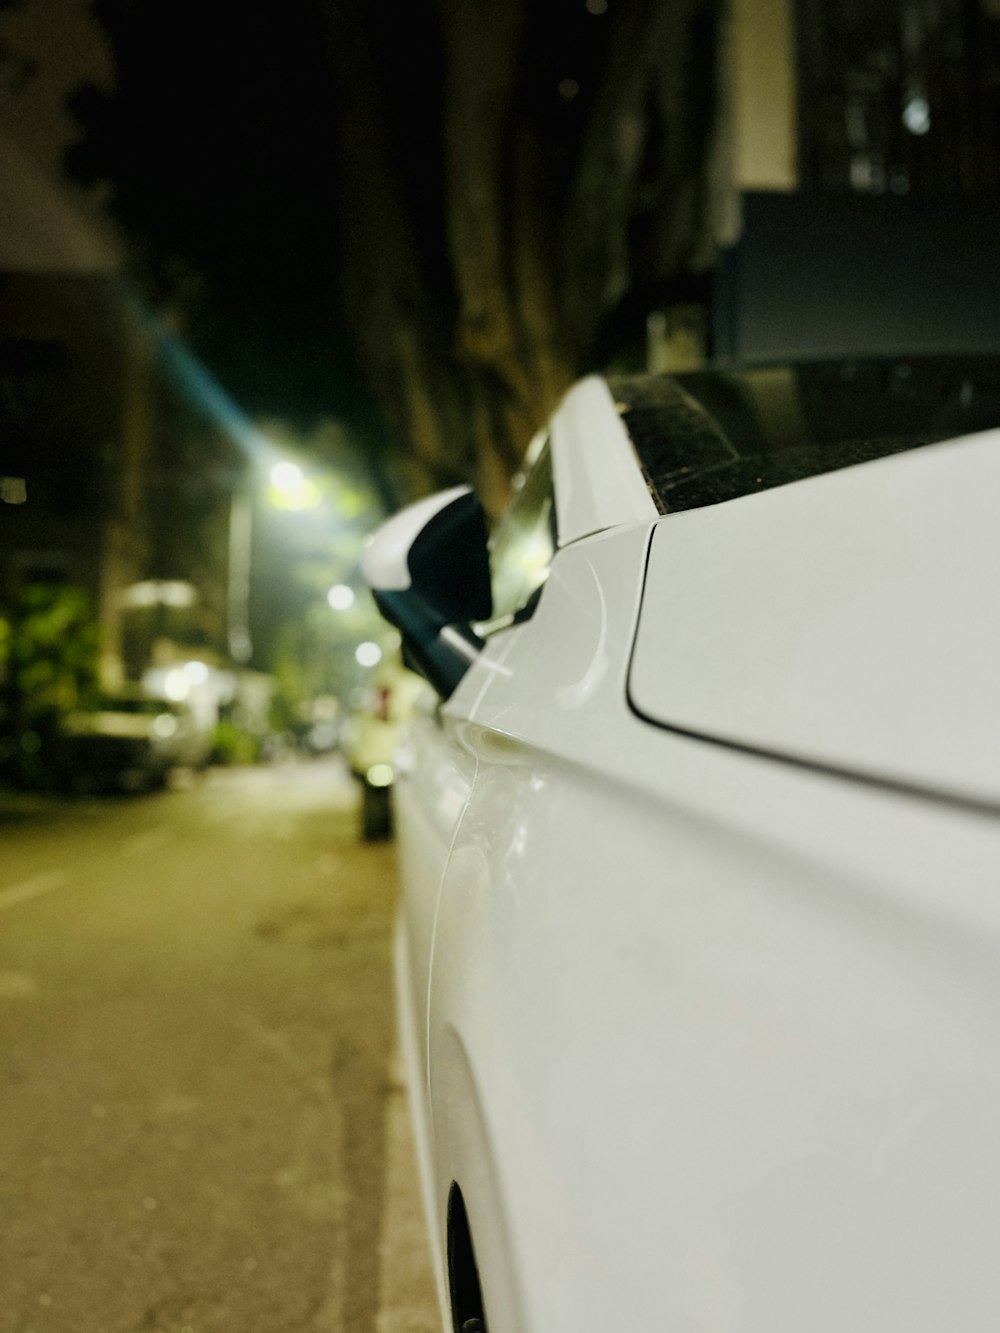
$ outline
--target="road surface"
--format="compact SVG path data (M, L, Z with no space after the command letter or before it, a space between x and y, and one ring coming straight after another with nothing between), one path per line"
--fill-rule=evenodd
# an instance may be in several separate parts
M393 847L359 844L356 794L336 762L214 772L204 780L154 796L61 804L33 797L0 800L0 1331L43 1333L440 1333L400 1088L394 1076L390 936L396 888Z

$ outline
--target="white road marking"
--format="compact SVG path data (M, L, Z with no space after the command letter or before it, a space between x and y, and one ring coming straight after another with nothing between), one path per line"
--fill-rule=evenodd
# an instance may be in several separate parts
M0 910L4 910L32 899L40 897L57 890L69 882L70 876L65 870L57 869L42 873L22 882L0 888Z

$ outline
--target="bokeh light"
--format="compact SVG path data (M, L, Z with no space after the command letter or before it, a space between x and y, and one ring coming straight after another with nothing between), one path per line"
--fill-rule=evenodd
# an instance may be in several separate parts
M355 652L356 661L363 667L374 667L382 660L382 650L377 644L371 641L366 641L359 644Z
M327 600L331 608L335 610L345 610L350 608L355 600L354 591L348 586L344 584L338 584L328 589Z

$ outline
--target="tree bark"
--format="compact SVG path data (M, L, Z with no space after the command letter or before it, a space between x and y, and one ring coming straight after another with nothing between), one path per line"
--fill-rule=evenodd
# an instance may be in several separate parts
M576 359L583 362L596 344L601 320L639 283L653 283L670 277L686 264L704 264L710 251L709 177L716 116L716 61L723 6L720 0L631 0L617 8L601 85L579 152L563 223L560 251L563 322L574 333ZM638 248L634 236L645 229L646 245Z
M345 304L375 389L402 451L411 459L410 481L416 493L460 479L476 483L490 514L500 510L525 448L573 380L592 363L602 321L638 279L667 274L694 254L703 236L707 137L712 111L712 39L696 41L718 0L616 0L599 90L580 141L569 145L573 166L567 195L552 189L552 157L526 110L523 65L531 31L525 0L438 0L425 11L443 62L442 84L414 98L422 72L410 73L409 97L400 98L385 70L386 28L377 36L364 5L326 2L340 98L339 153L343 214L341 248ZM424 118L439 151L443 239L430 237L416 210L414 175L401 169L400 115Z
M393 155L386 101L381 95L376 58L364 12L335 4L328 7L331 48L339 95L338 158L341 200L340 249L344 304L374 391L384 407L394 445L403 457L410 489L416 494L448 485L467 476L474 465L472 435L467 426L460 380L447 353L447 337L433 297L421 271L416 234Z
M449 250L458 298L455 347L470 383L479 480L488 509L498 508L527 445L573 378L574 369L564 345L551 273L552 218L546 213L540 152L519 108L520 60L523 48L525 16L523 3L496 4L489 0L439 0L446 55L444 118L445 182Z

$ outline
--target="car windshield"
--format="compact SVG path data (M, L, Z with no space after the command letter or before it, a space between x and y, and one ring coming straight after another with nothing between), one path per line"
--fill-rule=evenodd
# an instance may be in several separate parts
M991 357L921 357L863 361L831 361L738 370L709 370L679 375L612 379L611 388L657 506L664 513L706 506L862 462L1000 425L1000 359Z

